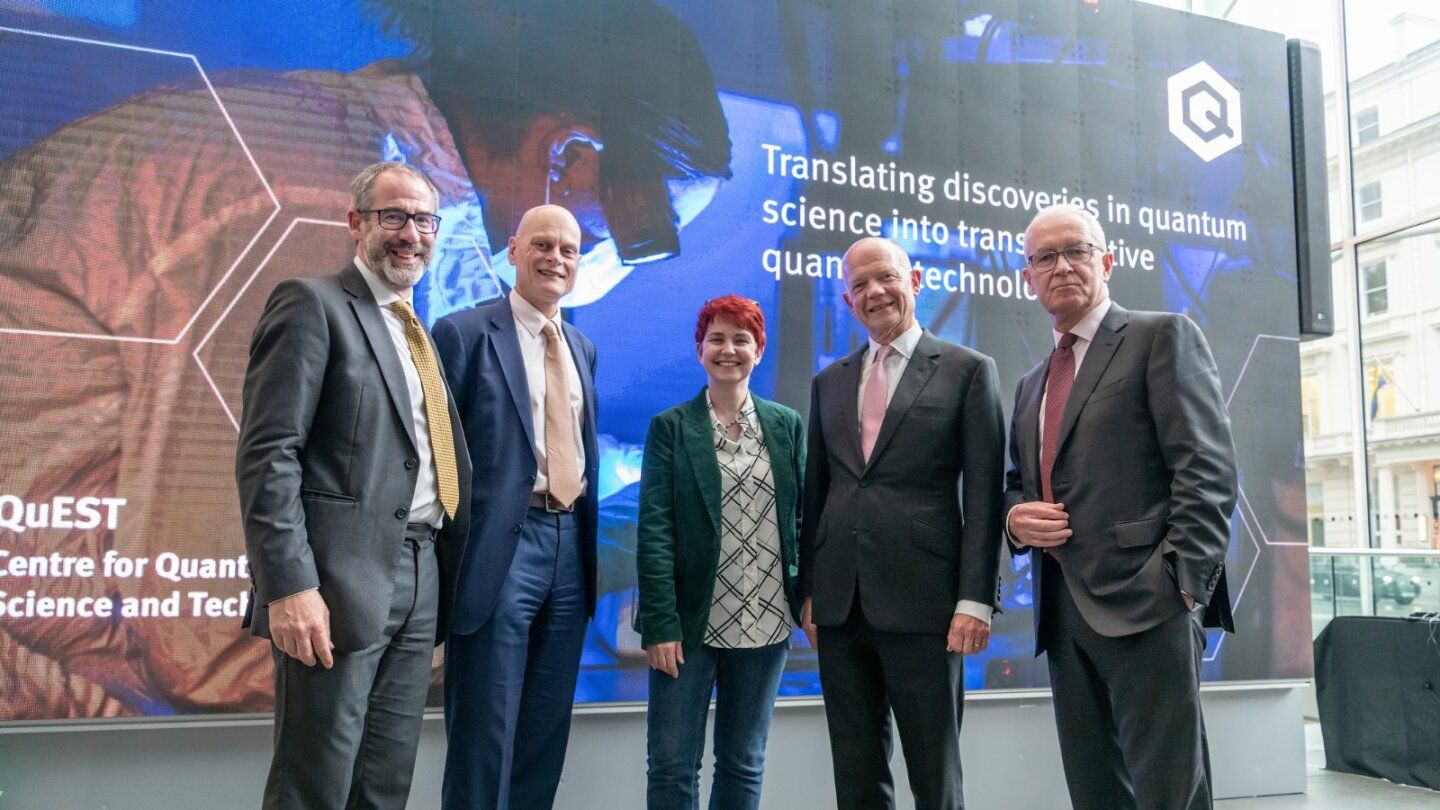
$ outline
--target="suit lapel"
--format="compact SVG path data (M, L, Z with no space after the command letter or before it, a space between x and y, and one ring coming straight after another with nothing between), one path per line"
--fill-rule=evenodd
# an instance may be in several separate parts
M857 474L863 471L865 466L860 444L858 403L863 356L866 349L862 348L839 361L843 365L831 385L838 398L838 413L842 432L846 438L844 446L848 451L848 455Z
M909 360L887 409L866 469L873 465L883 452L910 408L933 374L938 364L938 349L935 345L935 339L925 331L917 343L913 355ZM858 442L858 420L855 433Z
M791 436L782 422L780 412L769 402L756 396L752 392L751 397L755 404L757 417L767 446L770 450L771 470L777 508L783 511L778 515L782 526L793 520L786 507L794 502L795 491L794 471L789 464L775 462L781 459L794 459L794 450L791 446Z
M352 296L350 304L379 368L392 403L413 447L418 446L410 405L409 393L400 356L388 330L378 304L357 267L351 262L340 273L341 286Z
M1049 358L1029 372L1021 389L1016 426L1016 432L1022 476L1033 485L1027 488L1032 490L1037 487L1040 449L1039 413L1044 390L1044 381L1048 374Z
M687 404L683 412L683 436L685 448L695 480L701 492L706 509L717 536L719 536L721 511L719 500L720 486L720 476L705 391L702 389L701 393Z
M1123 339L1121 332L1128 321L1128 313L1117 304L1112 304L1091 345L1087 350L1066 405L1057 440L1057 458L1069 435L1073 429L1086 402L1091 395Z
M515 320L508 299L504 299L503 305L493 313L491 323L495 334L494 344L502 371L527 437L528 446L535 446L535 433L529 400L529 390L523 358L519 346Z

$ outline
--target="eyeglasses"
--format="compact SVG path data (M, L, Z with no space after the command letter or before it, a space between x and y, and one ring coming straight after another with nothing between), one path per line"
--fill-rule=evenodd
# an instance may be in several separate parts
M1038 252L1027 257L1029 264L1039 273L1044 274L1052 272L1056 269L1059 257L1063 255L1066 261L1072 268L1089 261L1092 255L1102 249L1088 242L1070 246L1061 251L1050 250Z
M381 227L388 230L402 230L409 221L413 221L418 232L424 234L433 234L437 232L442 218L432 213L410 213L396 208L385 208L383 209L357 209L357 213L366 214L375 213Z

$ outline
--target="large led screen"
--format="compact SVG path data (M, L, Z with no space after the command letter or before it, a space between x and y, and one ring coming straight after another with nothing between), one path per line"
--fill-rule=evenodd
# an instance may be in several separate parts
M696 311L709 297L734 292L760 301L770 325L770 344L754 389L806 413L810 376L866 339L842 301L838 256L861 234L885 234L903 243L921 271L920 321L934 333L995 357L1008 401L1020 376L1050 351L1049 323L1021 280L1023 226L1037 209L1060 201L1083 205L1102 219L1116 257L1112 293L1125 307L1187 312L1209 335L1234 423L1242 479L1228 562L1238 633L1210 635L1203 675L1211 681L1303 677L1310 671L1285 44L1280 36L1140 4L1110 0L729 0L725 2L546 0L200 3L183 0L39 0L0 10L0 714L0 721L266 712L273 696L269 647L238 627L249 587L232 469L248 338L268 294L281 279L337 272L354 252L344 225L349 177L373 160L403 160L429 173L441 191L443 223L435 264L418 290L417 309L427 322L502 294L514 278L503 247L518 212L548 199L572 208L586 232L581 277L566 313L598 346L602 587L578 689L581 702L644 700L645 659L635 630L634 546L641 450L650 416L695 394L705 381L692 342ZM1032 658L1029 559L1006 557L993 644L966 665L968 689L1045 686L1045 666ZM797 632L782 694L818 692L814 655Z

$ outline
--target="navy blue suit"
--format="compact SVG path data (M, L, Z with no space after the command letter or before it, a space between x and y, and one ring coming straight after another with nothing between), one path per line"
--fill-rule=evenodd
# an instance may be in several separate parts
M511 808L550 807L560 777L585 626L595 607L598 464L593 344L568 322L562 328L581 380L584 409L582 424L586 488L572 514L556 515L529 507L538 469L528 381L510 301L506 297L439 320L431 331L459 412L473 463L470 536L460 567L446 653L445 698L448 746L443 803L446 808Z

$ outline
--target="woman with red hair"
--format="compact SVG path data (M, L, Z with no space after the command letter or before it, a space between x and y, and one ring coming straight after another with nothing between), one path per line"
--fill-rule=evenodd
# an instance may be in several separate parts
M709 301L700 310L696 331L696 354L707 375L707 385L697 396L652 418L644 451L637 542L639 605L636 622L650 664L648 730L648 808L658 810L699 807L699 777L711 691L716 694L715 769L710 808L758 808L769 723L787 654L792 619L798 623L800 605L795 588L799 508L805 448L803 420L794 410L758 397L749 390L750 375L763 356L766 338L763 313L755 301L729 295Z

